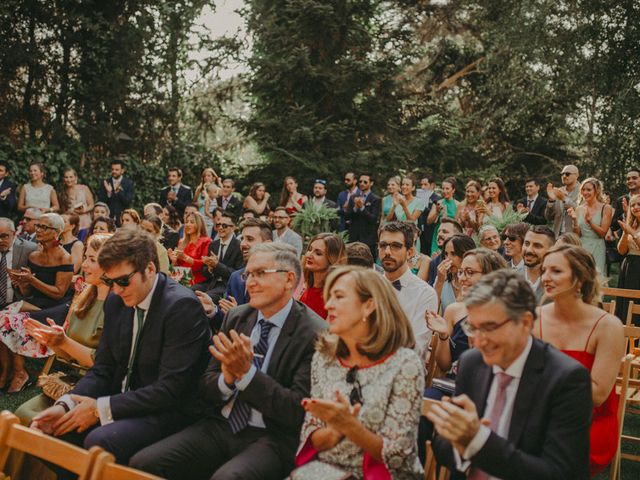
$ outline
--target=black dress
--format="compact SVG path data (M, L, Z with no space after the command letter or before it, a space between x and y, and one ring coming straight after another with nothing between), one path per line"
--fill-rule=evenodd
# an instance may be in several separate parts
M30 316L39 321L46 324L46 318L52 318L57 325L62 325L68 311L73 295L73 289L69 288L64 297L58 299L54 299L34 288L32 295L24 300L42 309L40 311L32 312ZM41 281L49 285L55 285L57 272L69 272L73 273L73 264L54 266L42 266L35 264L29 260L28 265L35 277Z
M630 239L629 244L629 251L622 261L618 282L618 288L636 290L640 290L640 252L636 247L631 245L632 241ZM618 297L616 300L616 315L621 319L623 323L626 323L627 313L629 303L629 299ZM634 315L633 320L634 325L640 326L640 315Z

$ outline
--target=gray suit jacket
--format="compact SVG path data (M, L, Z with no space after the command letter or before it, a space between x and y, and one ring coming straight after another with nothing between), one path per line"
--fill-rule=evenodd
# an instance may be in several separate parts
M38 244L16 237L12 247L12 260L11 269L18 269L27 266L29 254L38 249ZM22 298L17 288L13 287L13 299L7 299L9 303L19 300Z
M302 237L298 234L289 228L288 228L283 236L279 237L275 229L272 233L274 242L282 242L293 246L296 250L299 259L301 257L303 248L303 244Z
M544 214L545 217L548 221L553 223L553 230L556 236L558 236L561 229L562 222L564 222L564 232L573 232L572 220L570 216L566 213L566 209L570 207L576 209L579 195L579 185L576 185L573 191L568 194L567 198L563 201L558 200L554 201L547 201ZM566 190L563 186L562 188L566 193Z

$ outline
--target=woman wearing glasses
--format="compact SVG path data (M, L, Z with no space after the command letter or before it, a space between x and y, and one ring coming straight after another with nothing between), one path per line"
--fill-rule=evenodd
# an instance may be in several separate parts
M206 225L202 216L198 211L185 214L184 235L180 241L177 249L169 249L168 252L169 259L174 266L185 267L190 267L192 274L191 285L204 282L208 279L202 274L203 264L202 257L207 255L209 245L212 239L207 234Z
M618 443L618 425L617 421L618 399L615 390L615 383L621 360L625 351L625 339L622 324L619 319L596 306L600 299L599 278L593 256L582 247L564 245L550 249L543 259L541 280L545 290L545 295L553 302L538 308L537 323L533 330L534 335L551 344L582 364L591 372L593 408L590 435L590 473L593 475L603 470L610 462L615 454Z
M457 373L457 363L461 354L468 350L469 344L464 322L467 317L467 310L462 300L472 287L485 275L496 270L508 268L508 264L501 255L494 251L484 248L478 248L466 252L463 257L461 265L457 272L458 282L460 286L460 301L450 304L441 316L436 312L426 312L425 316L428 327L439 339L429 361L435 361L439 370L446 373L446 378L454 380ZM421 417L418 445L421 459L424 459L424 442L431 439L433 432L433 424L424 417ZM437 388L429 387L424 391L424 397L439 400L444 396L445 392Z
M335 234L329 233L322 233L313 237L310 241L307 251L304 256L303 270L305 282L305 288L299 299L303 303L313 310L324 319L328 318L324 302L323 290L326 278L331 267L335 265L343 265L347 263L346 247L341 237Z
M73 265L71 255L60 246L58 239L64 227L64 221L60 215L52 213L43 214L36 225L36 240L42 247L29 255L27 266L19 270L7 269L14 288L18 288L25 300L10 305L2 311L0 334L0 339L13 353L13 376L8 389L8 393L17 393L26 387L30 382L29 376L24 367L24 355L41 358L49 355L46 348L42 349L27 342L28 338L23 334L22 322L30 315L43 322L45 318L52 318L55 323L60 325L64 320L72 293L70 288L73 274ZM5 348L2 357L2 364L10 358ZM1 387L5 387L6 377L2 381ZM7 369L5 375L9 374Z
M103 305L111 289L100 280L103 272L98 263L98 252L110 235L100 234L91 236L87 242L84 260L82 264L85 286L76 296L69 310L66 330L48 318L47 325L31 318L24 321L25 332L32 338L31 342L36 342L46 350L55 352L57 356L67 360L71 360L83 367L89 368L93 366L95 354L102 332L104 316ZM29 424L36 414L50 407L55 401L42 393L21 405L15 413L25 424Z
M322 472L333 466L360 478L376 478L415 479L422 478L422 468L418 460L415 445L424 379L424 373L420 359L413 349L415 343L411 327L389 282L372 270L350 266L336 268L328 277L324 288L329 328L319 339L311 365L311 398L302 400L306 415L301 434L301 444L296 459L297 466L305 465L305 478L323 478Z

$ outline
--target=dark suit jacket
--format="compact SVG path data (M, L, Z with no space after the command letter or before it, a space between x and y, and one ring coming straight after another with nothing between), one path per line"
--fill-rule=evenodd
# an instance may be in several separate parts
M92 397L111 396L110 405L114 420L131 417L162 413L181 409L192 394L210 356L207 351L210 335L207 318L201 305L194 293L160 273L157 286L141 333L131 379L131 390L122 393L122 383L126 374L131 350L133 325L135 309L125 306L121 298L114 294L109 295L104 307L105 316L103 333L97 350L95 364L76 385L71 393Z
M0 199L0 217L13 218L16 212L17 202L16 192L17 186L16 184L5 178L0 187L0 193L10 188L11 191L4 200Z
M242 274L246 268L244 266L233 272L230 276L227 283L225 295L227 297L231 296L236 300L238 305L243 305L248 303L248 297L246 291L246 283L242 278ZM224 317L223 312L218 308L213 318L213 327L217 332L222 324Z
M343 207L347 200L349 194L349 190L344 190L339 193L336 201L338 208L338 214L340 219L339 228L340 231L344 231L348 229L350 222L346 217L346 209ZM360 191L357 186L354 195L360 195Z
M623 221L627 213L623 207L623 202L626 198L627 204L628 204L630 198L630 194L626 194L619 197L618 198L615 203L615 208L611 224L611 229L614 233L621 229L618 223L619 220Z
M171 204L177 210L182 218L185 209L188 204L192 203L193 194L190 187L180 184L177 194L176 199L172 202L167 202L168 194L172 187L168 186L164 187L160 192L160 197L159 201L160 205L164 207L168 204Z
M366 200L363 211L355 210L354 203L354 196L351 197L346 211L346 218L351 221L348 231L349 233L349 242L354 242L359 241L365 243L371 248L377 243L377 231L381 213L381 199L371 192L370 192ZM375 258L375 251L372 252Z
M232 194L228 203L226 209L223 209L223 203L222 195L218 196L216 200L218 208L222 210L233 213L238 218L241 216L243 208L243 202L236 197L236 196Z
M233 237L226 249L223 257L211 272L207 267L203 268L203 273L205 277L211 280L218 280L222 281L226 284L231 274L235 271L242 267L243 263L244 263L242 253L240 249L240 241L235 237ZM220 247L220 239L216 239L209 244L208 253L208 257L213 254L217 255Z
M578 362L544 342L535 338L518 387L507 439L492 433L483 447L471 460L472 466L478 467L491 475L504 479L589 479L589 435L592 407L591 382L589 372ZM493 369L484 363L480 352L476 349L470 349L461 356L456 383L456 395L467 394L475 404L480 418L490 415L485 410L487 398L493 377ZM436 435L433 445L438 461L455 471L455 465L451 443Z
M547 203L547 198L538 195L529 213L522 221L534 225L547 225L547 221L544 215L545 210ZM521 204L526 207L527 205L527 197L524 197L516 202L516 205Z
M120 185L120 188L116 193L115 190L109 198L102 182L100 187L99 200L105 203L109 206L111 218L115 219L117 225L119 226L121 213L126 209L131 207L134 196L134 185L133 181L123 175ZM109 181L113 188L113 180L111 176L106 180Z
M170 248L175 249L179 242L179 233L168 226L163 224L161 234L160 242L164 247L168 249Z
M304 416L304 411L301 406L301 400L310 395L310 369L317 333L326 327L324 320L302 303L294 301L291 311L285 322L274 348L266 373L258 371L246 389L237 396L262 414L266 429L266 434L275 436L279 443L287 447L293 455L298 444L300 431ZM214 415L225 404L218 386L218 378L221 373L220 363L213 357L201 382L202 397L212 407L208 411ZM221 330L226 333L232 329L249 336L257 321L258 312L247 304L232 309L225 318Z

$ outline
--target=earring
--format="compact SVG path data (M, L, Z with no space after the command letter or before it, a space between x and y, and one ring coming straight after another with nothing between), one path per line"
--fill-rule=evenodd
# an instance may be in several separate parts
M363 322L367 322L368 318L365 316L363 316L362 321Z

